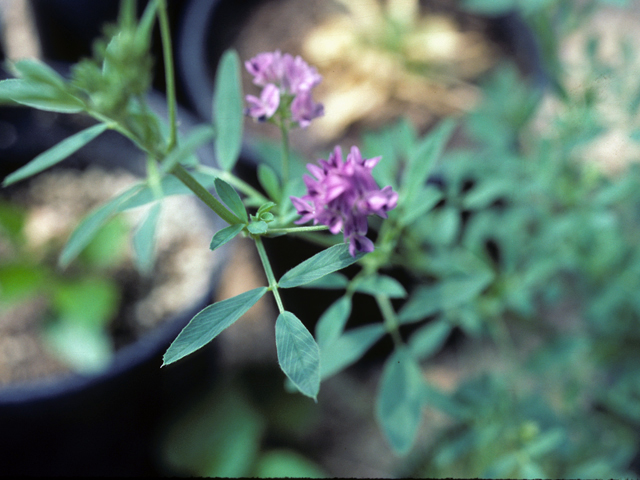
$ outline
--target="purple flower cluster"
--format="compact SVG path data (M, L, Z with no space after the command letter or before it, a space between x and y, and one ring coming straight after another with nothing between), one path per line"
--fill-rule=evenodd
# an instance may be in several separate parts
M290 109L290 118L302 128L306 128L312 120L324 114L323 105L313 102L311 90L323 80L315 68L311 67L299 56L294 57L276 50L275 52L264 52L245 62L246 69L254 77L253 84L263 87L260 97L252 95L245 96L249 106L245 113L259 121L265 121L275 115L279 108Z
M337 145L328 160L319 159L319 166L308 163L307 168L314 176L305 175L304 180L308 193L300 198L290 197L298 213L303 216L295 223L301 224L311 220L316 224L326 225L333 234L343 231L345 241L349 241L349 252L353 257L358 252L371 252L374 248L373 242L365 236L368 229L367 216L374 214L387 219L387 212L397 206L398 194L389 186L379 189L371 173L381 157L363 159L359 149L353 146L345 161L343 161L341 148Z

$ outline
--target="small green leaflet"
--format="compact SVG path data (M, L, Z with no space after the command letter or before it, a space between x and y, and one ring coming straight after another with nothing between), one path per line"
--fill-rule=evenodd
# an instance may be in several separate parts
M144 187L144 184L138 183L90 213L82 220L72 233L61 253L58 262L61 267L65 267L86 247L97 232L113 215L119 211L120 206Z
M243 122L242 92L240 78L240 61L237 53L233 50L227 50L223 54L218 66L215 82L213 113L213 119L216 132L215 150L218 162L221 168L226 171L232 170L240 154L242 140Z
M21 79L7 79L0 82L0 104L14 102L41 110L63 113L75 113L83 111L85 107L82 101L63 90L55 86L33 82Z
M135 256L135 262L138 269L143 275L149 275L153 269L154 261L154 256L156 240L156 229L161 210L161 203L157 202L152 206L144 220L140 224L134 233L132 239Z
M402 204L403 208L399 222L403 225L409 225L422 216L427 214L443 197L443 193L437 188L427 184L425 187L420 187L419 192L412 198Z
M282 369L287 376L296 386L301 393L316 400L320 385L320 356L319 347L307 329L295 315L289 312L283 312L278 317L276 323L276 344L278 360Z
M36 174L62 161L74 153L94 139L108 128L107 124L100 123L79 132L67 138L51 148L37 156L31 161L5 178L2 186L7 186Z
M400 193L402 203L412 199L417 195L418 191L425 183L436 161L442 153L455 127L455 121L448 119L443 121L427 136L415 147L409 159L409 163L403 175Z
M244 224L235 224L226 227L222 229L215 233L213 237L209 248L213 251L214 250L228 242L240 233L244 227Z
M233 187L219 178L215 178L214 185L216 192L222 201L237 217L245 222L248 222L248 216L244 205L240 197Z
M349 279L344 275L340 273L334 272L326 275L312 282L306 284L302 286L302 288L323 289L335 290L339 290L346 289L349 283Z
M368 294L374 296L378 294L383 294L391 298L405 298L407 293L403 286L395 279L385 275L376 274L364 277L355 284L355 291Z
M23 59L16 62L12 65L18 76L22 78L25 81L29 81L37 83L45 84L64 90L65 86L63 77L45 63L34 59Z
M47 326L42 333L47 346L55 352L62 359L69 364L77 371L84 374L95 374L105 369L109 364L113 355L113 348L109 341L109 335L102 331L69 321L61 321Z
M462 405L459 401L454 399L453 394L449 394L445 393L435 386L430 384L423 379L421 387L421 391L420 395L423 406L437 409L446 414L458 420L470 420L470 413L469 409Z
M418 365L406 349L399 349L385 361L376 404L376 415L379 423L386 437L394 451L401 455L407 454L415 441L422 413L422 375Z
M472 276L457 276L439 281L434 285L423 286L416 289L409 300L399 312L399 319L401 323L409 323L419 321L439 311L446 311L460 306L476 297L493 281L493 275L489 270Z
M359 253L353 258L349 253L347 244L338 244L324 250L303 262L285 273L278 283L280 288L292 288L312 282L328 274L341 269L354 263L364 256L366 253Z
M247 227L248 231L252 234L257 235L265 234L268 230L268 226L266 222L265 222L261 220L259 221L250 223Z
M271 199L278 203L281 201L282 191L278 177L274 169L263 163L259 163L257 171L258 179L261 185Z
M231 298L212 304L196 314L173 342L163 356L163 366L170 364L180 359L206 345L225 329L231 325L252 307L267 291L267 287L260 287Z
M382 324L377 323L349 330L331 342L326 344L322 344L321 353L322 364L321 377L323 380L335 374L359 360L386 332Z
M318 344L322 346L329 344L340 336L344 330L346 324L352 309L352 302L350 296L343 296L333 303L322 315L316 325L315 330L315 334Z
M443 345L447 339L452 329L451 323L442 318L428 323L422 327L410 337L409 344L409 348L414 357L419 360L424 360L435 354Z

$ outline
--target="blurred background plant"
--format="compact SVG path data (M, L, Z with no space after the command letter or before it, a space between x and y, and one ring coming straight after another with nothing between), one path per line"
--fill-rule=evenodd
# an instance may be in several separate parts
M30 369L44 369L35 375L44 375L49 369L65 369L56 365L56 359L67 364L74 370L82 372L99 371L110 362L114 347L108 328L119 307L121 291L113 272L124 265L124 253L130 228L121 218L113 220L104 226L83 252L73 272L61 272L56 267L56 260L64 239L69 232L59 222L60 218L51 222L52 205L36 207L4 200L0 204L0 312L4 318L30 318L16 313L21 310L35 308L37 321L44 323L36 326L53 356ZM20 368L10 367L10 359L3 362L3 382L15 381L20 373ZM3 345L11 341L12 333L19 335L24 332L30 322L14 326L15 332L8 331L4 325ZM19 348L29 347L18 342Z
M315 126L316 132L324 140L340 138L352 124L384 124L402 112L417 108L422 110L422 115L413 115L423 129L436 119L466 112L477 102L480 92L472 82L489 69L497 58L497 46L488 39L479 25L461 26L455 10L436 13L425 13L418 0L394 0L383 3L372 1L339 1L344 13L334 15L308 32L302 44L303 55L320 69L323 79L321 99L327 110L334 113L319 120Z

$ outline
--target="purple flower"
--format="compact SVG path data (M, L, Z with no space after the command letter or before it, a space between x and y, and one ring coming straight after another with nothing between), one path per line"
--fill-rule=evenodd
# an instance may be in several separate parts
M262 90L260 98L258 98L252 95L247 95L246 99L250 106L245 111L245 113L259 121L264 121L267 119L272 117L277 110L280 102L280 93L277 87L272 84L267 84Z
M324 108L322 104L318 104L313 101L310 93L306 92L302 92L295 97L291 105L291 110L292 120L297 121L301 128L306 128L313 119L323 115L324 113Z
M274 52L264 52L257 55L253 58L245 62L245 66L248 72L254 76L253 83L260 86L265 86L270 83L279 85L282 81L284 76L284 65L282 61L282 56L279 50Z
M301 218L294 223L301 224L311 220L316 224L325 224L334 235L343 230L344 239L349 242L349 252L353 257L358 252L371 252L374 248L373 242L365 236L368 229L367 216L374 214L387 219L387 212L397 206L398 194L389 186L379 189L372 175L372 170L381 158L363 159L358 148L353 146L345 161L343 161L341 148L337 145L328 160L320 159L318 165L310 164L306 166L313 176L305 175L303 179L308 193L300 198L290 197L293 204Z
M285 118L289 118L302 128L306 128L313 119L323 115L323 107L312 100L311 90L323 80L315 68L310 66L299 56L294 57L276 50L275 52L262 52L244 63L246 68L253 77L253 84L264 87L259 99L252 95L247 95L246 100L252 105L245 112L258 120L264 120L272 117L277 112L279 107L283 105L281 114ZM278 90L278 103L274 101L275 95L273 91L274 88ZM287 97L287 101L280 102L280 99ZM283 110L290 107L290 111ZM269 93L265 92L269 88Z
M286 53L283 58L284 72L283 85L291 93L295 95L302 93L309 93L313 87L317 86L321 82L322 78L314 67L309 66L300 56L293 57Z

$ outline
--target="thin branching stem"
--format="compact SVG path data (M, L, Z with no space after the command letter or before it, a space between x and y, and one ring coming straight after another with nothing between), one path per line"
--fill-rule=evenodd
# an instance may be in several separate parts
M274 275L265 249L260 236L256 235L251 235L254 240L268 281L269 287L273 294L280 313L284 313L285 311L282 300L279 294L277 282Z
M171 173L175 176L219 216L226 222L231 225L236 224L243 223L243 221L230 211L205 188L183 167L178 164L172 169Z
M174 69L171 37L168 17L166 4L166 0L157 0L158 8L158 14L162 44L166 87L166 93L168 106L169 128L170 126L168 145L168 151L171 151L177 143L177 129L176 112L177 106L175 86L175 78Z

